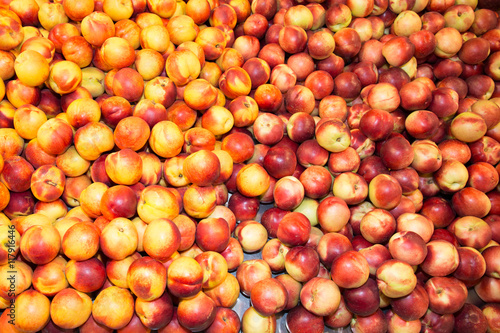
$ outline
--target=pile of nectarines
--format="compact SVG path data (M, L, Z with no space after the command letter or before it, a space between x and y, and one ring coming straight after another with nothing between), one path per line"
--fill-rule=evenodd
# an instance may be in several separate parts
M357 332L500 332L500 2L494 0L0 0L0 289L0 332L237 332L254 333L350 330Z

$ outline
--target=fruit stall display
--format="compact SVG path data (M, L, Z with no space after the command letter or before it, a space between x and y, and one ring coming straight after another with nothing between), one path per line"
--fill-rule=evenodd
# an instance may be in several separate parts
M0 332L160 332L240 332L248 333L295 332L500 332L500 2L494 0L0 0L0 287Z

